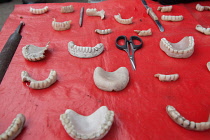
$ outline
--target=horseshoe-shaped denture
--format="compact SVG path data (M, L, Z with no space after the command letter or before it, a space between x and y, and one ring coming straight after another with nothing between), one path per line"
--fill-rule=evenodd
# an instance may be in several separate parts
M178 16L174 16L168 15L169 16L163 15L161 17L162 20L167 21L171 21L175 22L178 21L182 21L184 19L182 15Z
M196 10L199 11L210 10L210 6L203 6L199 4L196 5Z
M87 47L79 46L75 45L73 41L70 41L68 44L68 50L70 54L76 57L83 58L90 58L95 57L99 55L103 52L104 48L104 45L101 43L98 44L94 47Z
M44 54L47 49L48 49L49 45L50 42L48 42L46 46L47 47L40 47L32 45L27 45L22 48L22 53L25 59L29 60L30 61L37 61L41 60L45 58L45 55Z
M12 124L8 127L6 131L0 135L0 140L12 140L16 138L21 132L24 126L25 122L25 116L22 114L17 114L16 118L13 119Z
M30 13L35 14L43 14L47 12L48 10L48 6L45 6L45 7L41 9L37 9L30 7Z
M105 11L103 10L99 11L98 12L96 8L91 8L93 9L88 8L87 10L86 8L86 14L89 16L100 16L102 20L103 18L104 20L105 15Z
M172 43L166 40L166 38L162 38L160 42L160 47L168 56L176 58L187 58L191 56L193 54L194 50L194 38L191 36L187 36L182 39L182 40L177 43Z
M55 70L51 70L49 75L48 78L44 79L46 80L39 81L35 80L29 76L28 72L24 71L22 71L21 76L22 81L25 82L29 82L30 84L28 86L33 89L42 89L47 88L56 82L57 78L57 74Z
M68 5L70 6L65 6L61 7L61 13L69 13L74 12L74 8L73 5Z
M85 116L81 115L70 109L67 109L64 114L61 114L60 116L60 120L66 131L73 139L79 140L96 140L101 139L107 134L111 127L114 120L114 112L110 110L105 106L103 106L101 107L89 116Z
M99 30L101 29L96 29L95 32L99 34L106 35L104 34L109 34L113 31L111 29Z
M119 23L124 24L132 24L133 22L132 23L133 17L131 17L128 19L122 19L120 13L117 14L119 15L114 15L115 20Z
M52 26L54 30L58 31L62 31L70 29L70 25L72 21L71 20L62 22L56 22L56 21L55 17L54 20L52 22Z
M121 67L116 70L117 71L112 72L108 72L101 68L102 67L98 67L94 70L94 74L93 77L95 85L100 89L106 91L120 91L124 89L127 85L129 81L129 73L126 67Z
M158 11L165 12L171 12L172 8L173 8L172 5L170 6L161 6L163 7L159 6L157 9Z
M173 106L168 105L166 108L166 111L173 121L177 123L179 125L187 129L191 130L200 131L204 131L210 129L210 117L209 115L209 120L207 122L203 122L197 123L193 121L190 121L186 119L181 115L180 114Z
M197 25L195 29L200 32L206 35L210 35L210 28L205 28L200 25Z
M179 78L179 74L172 74L168 75L160 74L155 74L154 77L158 77L160 81L165 82L175 81Z
M151 29L147 29L149 30L134 30L134 32L138 33L139 36L148 36L152 35L152 33Z

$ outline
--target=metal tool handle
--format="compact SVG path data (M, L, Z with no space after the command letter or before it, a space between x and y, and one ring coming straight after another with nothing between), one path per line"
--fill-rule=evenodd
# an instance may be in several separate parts
M83 21L84 9L84 7L82 7L80 13L79 23L80 27L82 27Z
M152 18L154 20L158 20L158 18L154 12L153 12L152 8L148 8L147 10L147 14L149 14Z
M12 59L19 44L22 37L20 34L19 34L22 28L22 27L24 24L22 21L19 26L18 26L16 30L9 38L3 48L0 54L0 85L1 83L1 82L7 70Z

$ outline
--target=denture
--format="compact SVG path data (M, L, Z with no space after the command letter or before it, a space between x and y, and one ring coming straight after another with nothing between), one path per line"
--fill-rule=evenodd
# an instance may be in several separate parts
M68 44L68 50L70 54L76 57L83 58L90 58L95 57L101 54L104 50L104 45L101 43L100 43L93 47L89 47L79 46L75 45L73 41L70 41Z
M45 58L45 55L44 54L47 49L48 49L49 45L50 42L48 42L46 46L47 47L40 47L32 45L27 45L22 48L22 53L25 59L29 60L30 61L37 61L41 60Z
M172 43L167 40L165 39L167 38L162 38L160 42L160 47L168 56L176 58L187 58L191 56L193 54L194 50L194 38L191 36L187 36L182 39L182 40L177 43Z
M114 112L110 110L105 106L102 106L89 116L84 116L77 113L73 110L69 109L66 110L65 113L60 115L60 120L65 129L69 136L76 140L98 140L103 138L109 131L111 127L114 120Z
M204 131L210 129L210 116L209 114L209 118L207 122L203 122L197 123L193 121L188 120L181 115L173 106L168 105L166 108L166 111L172 120L182 127L183 127L190 130L199 131Z

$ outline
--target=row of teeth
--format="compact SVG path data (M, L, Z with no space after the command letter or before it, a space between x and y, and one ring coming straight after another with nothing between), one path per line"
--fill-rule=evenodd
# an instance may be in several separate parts
M5 132L0 135L0 140L11 140L15 138L21 131L24 125L25 121L25 116L22 114L18 114L14 120L13 120L11 125L9 126Z
M162 15L161 18L162 20L167 21L179 21L183 20L184 17L182 15L178 16L172 16L168 15L170 16Z
M30 12L33 14L42 14L47 12L48 10L48 6L43 7L45 8L39 9L35 9L31 7L30 8Z
M74 45L71 46L71 48L73 51L77 51L85 53L91 53L99 50L104 47L103 46L103 45L104 44L100 43L98 44L94 47L86 47Z
M41 89L46 88L52 85L57 79L57 74L55 70L51 70L50 74L49 74L48 78L42 81L39 81L35 80L29 76L29 74L25 71L24 70L21 74L21 77L23 82L25 81L30 82L30 83L29 87L35 89Z
M95 32L99 34L108 34L112 32L112 30L111 29L99 30L101 29L96 29Z
M133 17L132 17L128 19L122 19L120 14L116 15L114 15L115 20L120 23L123 24L132 24Z
M100 16L102 20L103 18L104 20L105 15L105 11L103 10L99 11L98 12L96 8L90 9L89 7L86 11L86 14L89 16Z
M189 53L189 52L193 51L194 41L193 37L190 36L189 39L189 44L187 48L188 49L182 50L177 50L173 49L173 46L165 39L167 38L162 38L161 40L166 48L172 53L176 53L181 54Z
M74 11L74 9L73 5L68 5L70 6L65 6L61 7L61 13L69 13Z
M61 31L66 30L70 28L71 20L62 22L56 22L55 18L53 22L52 21L52 26L54 30Z
M154 76L159 78L160 81L176 81L179 77L179 75L177 74L166 75L162 74L155 74Z
M192 130L200 131L204 131L205 130L210 129L210 122L206 122L196 123L194 121L190 121L186 119L182 116L180 114L175 108L171 106L167 106L167 111L170 117L178 124L184 127L185 128Z
M101 128L98 132L94 132L91 134L87 135L76 132L76 129L75 131L74 126L70 120L70 116L69 118L68 114L65 114L65 113L60 116L60 119L66 131L72 138L79 139L92 139L97 138L106 133L110 128L113 122L114 118L114 112L112 111L107 111L106 116L105 115L106 122L102 124L101 123Z

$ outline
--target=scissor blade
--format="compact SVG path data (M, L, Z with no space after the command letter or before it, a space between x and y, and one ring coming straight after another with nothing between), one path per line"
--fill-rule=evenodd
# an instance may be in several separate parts
M130 60L132 67L133 70L136 70L135 61L134 63L134 59L131 55Z

